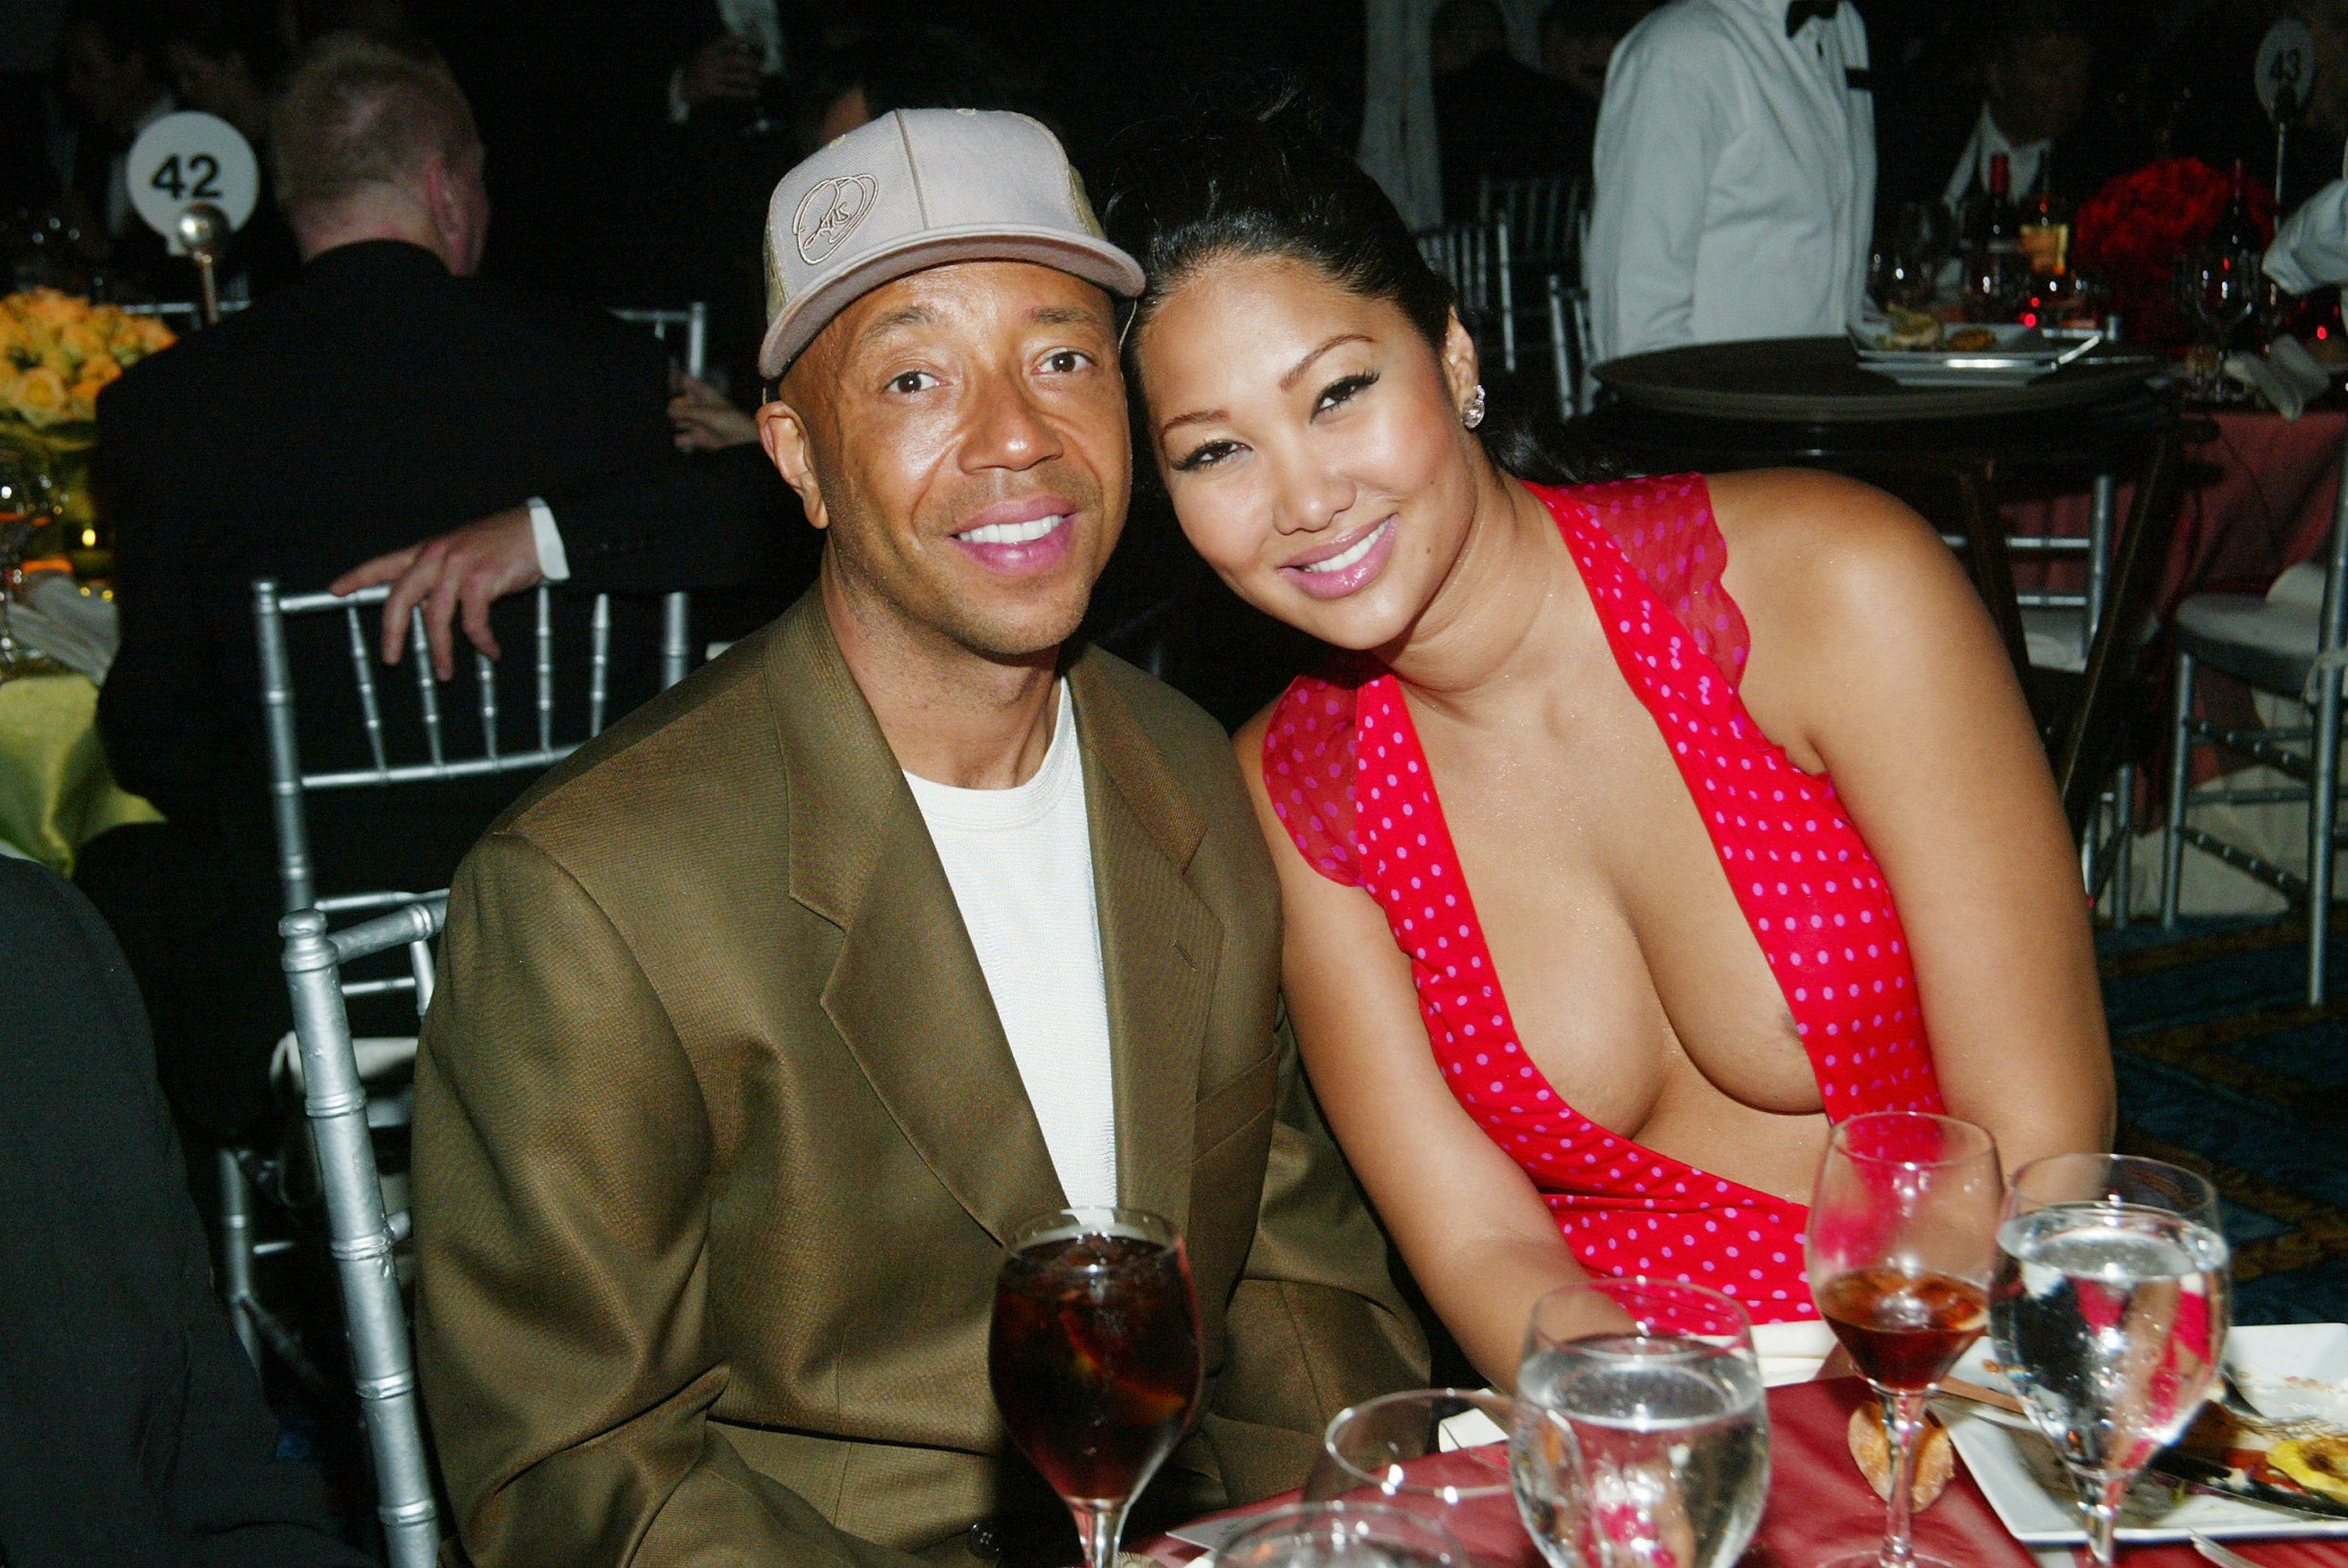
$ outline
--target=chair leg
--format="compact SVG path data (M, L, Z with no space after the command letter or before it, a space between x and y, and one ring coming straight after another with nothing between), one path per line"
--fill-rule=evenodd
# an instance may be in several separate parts
M216 1152L222 1236L222 1292L237 1337L258 1372L262 1366L263 1338L253 1317L255 1244L252 1188L234 1151L222 1149Z
M2322 672L2315 716L2313 774L2310 809L2308 883L2309 965L2307 995L2310 1007L2322 1007L2326 996L2325 962L2333 876L2333 841L2337 807L2342 674L2335 669Z
M2194 707L2195 665L2191 655L2178 652L2175 678L2176 689L2171 723L2168 817L2163 835L2161 925L2172 929L2178 922L2184 822L2190 770L2190 747L2187 729Z
M2132 855L2136 769L2132 763L2122 764L2116 773L2114 811L2116 832L2110 884L2114 892L2112 924L2115 929L2127 929L2130 923Z

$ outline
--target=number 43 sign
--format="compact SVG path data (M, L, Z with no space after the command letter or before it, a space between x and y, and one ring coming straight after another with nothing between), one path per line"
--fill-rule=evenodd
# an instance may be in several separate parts
M195 203L207 201L223 211L232 229L241 229L252 213L258 195L258 169L254 153L246 139L227 121L208 114L183 110L160 118L137 138L125 159L126 183L135 210L149 226L165 237L174 253L182 251L176 223L182 210Z

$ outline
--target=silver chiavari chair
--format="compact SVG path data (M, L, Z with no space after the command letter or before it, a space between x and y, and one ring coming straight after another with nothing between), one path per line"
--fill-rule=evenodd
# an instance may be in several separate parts
M342 931L329 932L325 914L311 908L287 915L280 925L307 1117L316 1154L330 1242L344 1306L351 1364L376 1484L377 1506L392 1568L432 1568L438 1554L438 1526L420 1414L412 1342L395 1263L395 1250L411 1231L408 1212L388 1213L370 1130L368 1104L345 1005L345 997L397 989L412 991L419 1020L430 1003L434 977L431 945L445 923L446 893L434 893ZM392 980L345 980L343 967L405 946L410 973Z
M1505 212L1488 222L1456 223L1417 235L1422 254L1429 265L1450 282L1461 315L1484 342L1484 350L1489 354L1496 334L1502 369L1513 374L1518 366L1515 295L1512 273L1510 229Z
M612 313L623 321L649 326L657 339L678 354L678 360L685 374L703 380L706 364L707 314L705 302L697 301L679 308L615 308Z
M1574 214L1582 204L1581 179L1553 174L1514 178L1482 177L1478 181L1477 220L1481 223L1505 222L1510 231L1514 259L1521 267L1578 272L1578 248L1575 242Z
M1546 313L1550 351L1550 367L1557 391L1560 421L1570 420L1586 412L1591 352L1588 296L1579 285L1570 284L1562 274L1551 272L1545 279Z

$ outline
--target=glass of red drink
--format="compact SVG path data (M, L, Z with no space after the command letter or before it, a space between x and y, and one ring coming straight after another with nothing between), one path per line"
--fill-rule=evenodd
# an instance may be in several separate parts
M1996 1264L1996 1235L2004 1194L1996 1148L1988 1132L1968 1122L1928 1113L1894 1112L1854 1115L1835 1126L1818 1175L1807 1224L1807 1273L1818 1310L1881 1402L1893 1465L1882 1544L1838 1558L1824 1568L1945 1568L1913 1553L1910 1531L1916 1453L1929 1394L1988 1326L1988 1291Z
M1179 1226L1146 1210L1095 1207L1068 1209L1038 1215L1014 1228L997 1282L990 1337L990 1381L995 1400L1016 1445L1072 1511L1089 1568L1113 1568L1127 1510L1189 1428L1201 1388L1201 1351L1195 1294Z

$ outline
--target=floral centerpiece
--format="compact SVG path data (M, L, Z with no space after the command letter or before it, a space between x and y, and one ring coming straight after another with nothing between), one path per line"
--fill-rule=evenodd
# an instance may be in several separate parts
M2178 261L2213 232L2232 199L2230 176L2199 159L2185 157L2160 159L2111 180L2075 210L2075 244L2081 264L2107 283L2131 338L2139 343L2174 348L2191 341L2192 332L2175 302L2174 281ZM2250 213L2264 233L2272 234L2274 203L2271 189L2253 179L2245 183Z
M86 476L98 394L129 365L174 342L174 335L159 321L44 288L0 297L0 440L19 449L57 493L59 518L73 534L94 522Z

